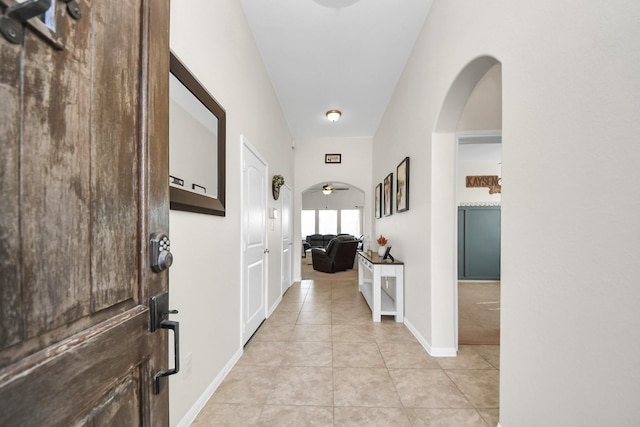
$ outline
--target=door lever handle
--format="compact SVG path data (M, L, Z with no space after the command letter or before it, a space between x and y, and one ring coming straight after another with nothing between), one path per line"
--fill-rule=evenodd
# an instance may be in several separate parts
M159 395L161 388L161 379L168 376L173 375L178 373L180 369L179 340L179 322L175 321L167 320L162 320L160 323L160 328L165 329L173 330L174 336L174 368L172 369L161 370L154 375L154 393Z
M153 296L149 299L150 324L150 332L154 332L160 329L172 330L174 334L174 369L159 370L154 376L154 393L159 395L162 385L162 378L178 373L180 368L179 341L179 322L168 320L169 314L175 314L178 310L169 310L169 295L167 291Z

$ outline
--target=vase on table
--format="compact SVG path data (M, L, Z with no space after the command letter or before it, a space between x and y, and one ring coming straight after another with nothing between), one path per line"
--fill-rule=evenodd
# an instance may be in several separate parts
M378 255L381 257L383 257L386 251L387 247L388 246L379 246L378 251Z

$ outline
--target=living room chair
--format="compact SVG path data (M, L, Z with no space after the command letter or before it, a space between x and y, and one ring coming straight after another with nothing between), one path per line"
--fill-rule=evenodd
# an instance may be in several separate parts
M330 241L326 248L311 248L313 269L321 272L332 273L352 269L354 264L357 247L359 242L352 236L339 236Z

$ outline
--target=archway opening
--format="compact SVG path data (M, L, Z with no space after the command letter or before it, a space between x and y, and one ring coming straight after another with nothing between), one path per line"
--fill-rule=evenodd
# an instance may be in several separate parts
M473 60L460 72L450 87L440 111L432 137L432 176L431 221L430 228L432 232L431 245L431 296L432 354L442 356L453 356L457 353L458 345L458 198L456 189L457 173L458 126L468 100L474 89L492 67L499 63L494 57L484 56Z
M327 239L340 234L350 234L358 238L364 233L365 213L364 207L365 201L365 192L352 184L344 182L331 181L317 183L302 191L302 205L300 221L300 234L303 240L301 265L311 264L310 247L317 244L317 242L307 242L311 236L321 235Z

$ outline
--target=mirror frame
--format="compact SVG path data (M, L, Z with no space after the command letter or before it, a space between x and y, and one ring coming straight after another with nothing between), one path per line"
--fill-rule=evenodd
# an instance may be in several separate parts
M217 175L217 197L215 198L196 193L176 187L170 185L170 209L220 216L225 216L226 160L226 112L219 103L215 100L177 57L171 51L170 56L170 72L218 119L217 150L218 154Z

